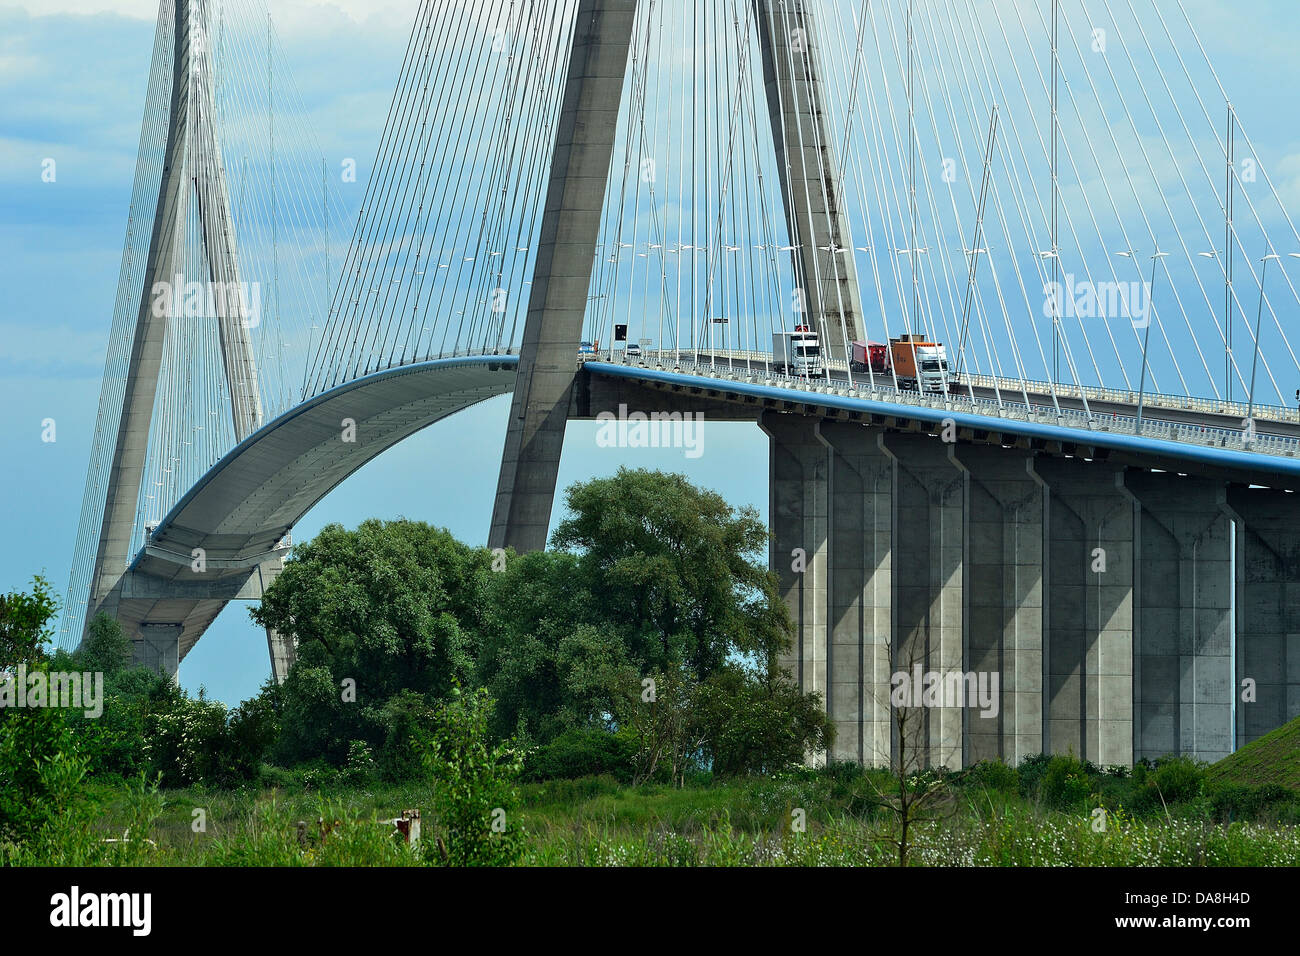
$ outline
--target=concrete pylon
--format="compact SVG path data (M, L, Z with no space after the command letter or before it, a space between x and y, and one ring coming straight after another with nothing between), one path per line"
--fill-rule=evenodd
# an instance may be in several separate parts
M839 161L825 107L821 58L817 49L816 0L753 0L761 51L765 85L783 199L791 241L796 247L793 256L806 314L795 319L809 319L822 336L824 349L833 359L844 360L849 344L866 336L852 244L845 208Z
M953 446L931 436L890 432L885 434L881 447L896 461L893 507L893 664L896 673L932 672L947 675L965 672L965 630L964 597L966 472L951 454ZM964 765L966 708L963 702L948 702L922 708L910 718L916 737L907 741L903 754L910 770L924 766L957 769Z
M544 550L576 369L577 348L582 331L631 40L636 4L627 0L580 0L552 161L534 273L489 540L490 547L512 547L520 552Z
M237 441L242 439L262 425L262 411L246 306L243 300L233 224L215 122L214 84L206 25L208 12L207 0L175 0L171 95L164 163L132 342L89 595L85 625L100 611L116 616L128 562L143 542L132 539L169 316L160 301L176 302L184 293L175 287L183 242L188 191L194 190L213 295L205 298L218 304L217 322ZM139 656L175 670L177 656L156 649L157 638L136 634ZM178 622L150 622L150 627L179 628Z
M1136 618L1134 652L1135 758L1155 758L1172 753L1194 753L1211 762L1232 753L1232 578L1233 534L1223 483L1167 473L1129 472L1124 483L1140 504L1135 566Z

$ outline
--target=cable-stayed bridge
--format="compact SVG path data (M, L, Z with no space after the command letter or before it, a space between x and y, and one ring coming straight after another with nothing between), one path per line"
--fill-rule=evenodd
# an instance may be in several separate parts
M898 670L998 675L998 709L991 719L950 700L927 708L921 735L935 764L1069 750L1107 764L1180 750L1213 759L1300 713L1300 419L1291 401L1300 371L1288 334L1300 305L1293 278L1300 237L1181 4L1071 0L835 0L413 0L414 21L360 213L348 222L267 18L252 0L162 0L100 412L61 640L75 645L93 613L114 614L134 639L137 660L172 671L228 601L256 599L279 570L295 524L329 490L394 443L464 407L513 392L490 545L544 548L566 421L615 411L757 422L771 441L772 562L797 626L787 665L804 689L821 692L839 731L833 757L878 763L897 750L890 681ZM943 342L930 386L888 343ZM277 678L292 662L292 639L267 634ZM799 355L773 353L794 332Z

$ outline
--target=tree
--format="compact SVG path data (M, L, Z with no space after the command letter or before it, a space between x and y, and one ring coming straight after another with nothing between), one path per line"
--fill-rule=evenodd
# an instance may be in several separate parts
M408 691L432 702L446 695L457 681L472 678L477 634L482 625L492 554L457 542L448 532L420 522L366 520L354 532L330 524L313 540L298 547L251 615L256 622L297 639L296 661L279 693L280 736L277 756L291 763L321 758L342 767L354 740L364 741L375 751L386 745L388 718L385 706L393 696Z
M907 866L914 828L921 824L951 817L956 809L950 798L949 781L943 766L944 758L960 758L960 753L939 755L940 761L932 761L929 743L929 713L921 703L894 704L892 697L883 705L889 708L892 739L890 767L894 783L890 791L883 791L872 782L880 804L896 817L898 831L889 841L897 851L899 867ZM924 643L916 633L898 644L899 654L895 656L893 639L885 641L888 659L894 662L899 674L907 677L926 660Z
M300 659L305 653L339 680L351 677L371 701L381 701L406 688L443 696L457 679L464 679L472 669L473 632L479 622L491 553L461 544L448 531L408 520L384 521L371 519L350 532L335 524L325 527L313 541L297 547L284 569L250 613L255 622L296 638Z
M730 664L710 677L701 689L698 719L702 728L705 755L714 773L723 776L770 773L801 763L809 756L826 753L834 739L834 724L825 713L820 694L803 694L794 682L777 670L766 673L735 664Z
M119 623L101 611L91 621L78 653L80 666L87 671L104 673L106 679L114 677L126 668L130 662L131 646Z
M36 574L30 592L13 592L0 595L0 671L11 671L21 663L32 663L43 658L45 654L44 647L53 635L52 620L58 609L58 602L45 578Z
M681 475L621 468L614 477L573 484L565 493L570 515L558 526L551 541L554 547L576 553L575 575L579 587L594 597L604 623L620 636L631 660L645 669L663 668L680 661L702 679L720 668L732 653L752 654L765 664L788 645L792 631L788 613L779 596L776 578L766 567L768 532L753 508L732 509L718 494L694 486Z

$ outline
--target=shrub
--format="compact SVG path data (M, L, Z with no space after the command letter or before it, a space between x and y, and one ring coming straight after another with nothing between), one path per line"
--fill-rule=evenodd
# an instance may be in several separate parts
M524 779L535 781L592 777L608 774L625 783L631 783L634 772L635 743L627 734L616 734L599 728L573 728L562 733L549 743L538 748L529 755L525 763Z
M1081 810L1090 802L1092 788L1087 766L1072 755L1055 755L1049 760L1041 781L1038 795L1041 801L1050 808L1065 811Z
M425 765L433 779L438 814L443 832L432 853L426 848L426 857L451 865L508 865L518 861L526 849L516 810L519 800L516 782L523 767L523 756L510 742L492 743L489 728L494 703L485 689L463 695L458 687L453 687L450 700L438 709L432 735L421 744Z
M980 786L988 790L1008 794L1017 794L1020 788L1020 775L1015 768L1009 766L1000 759L980 761L972 767L966 777L969 784Z
M1150 777L1150 785L1156 787L1165 804L1177 803L1188 801L1200 795L1205 775L1205 765L1193 758L1182 756L1166 757L1157 762L1156 769Z
M1228 783L1212 788L1208 795L1215 818L1226 823L1242 820L1253 820L1270 811L1287 815L1287 811L1297 807L1300 803L1295 793L1277 784L1251 785Z
M436 716L423 695L411 690L404 690L392 696L380 709L379 724L386 729L378 760L379 771L386 780L400 782L418 779L423 771L423 753L436 722Z

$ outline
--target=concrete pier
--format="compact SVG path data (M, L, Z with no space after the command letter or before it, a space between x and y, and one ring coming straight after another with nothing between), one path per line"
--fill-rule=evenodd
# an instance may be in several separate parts
M951 456L953 446L928 435L885 433L881 447L895 462L893 505L893 663L895 672L913 673L916 669L945 675L964 672L965 621L963 580L965 556L964 511L966 473ZM918 737L908 743L909 750L923 749L926 755L921 765L954 768L963 766L965 707L940 705L922 708L909 725L917 727Z
M816 433L828 451L828 629L829 686L828 711L838 730L832 758L876 765L887 764L891 755L890 678L894 670L890 657L892 622L892 567L894 460L880 446L881 433L850 423L820 422Z
M1123 485L1123 469L1077 458L1041 457L1034 461L1033 469L1048 489L1044 574L1046 603L1044 651L1045 747L1052 753L1071 753L1102 765L1130 764L1133 759L1133 595L1134 501Z
M967 627L966 668L977 673L999 674L998 713L993 719L972 711L967 712L966 762L1000 758L1013 765L1028 756L1043 752L1044 519L1046 512L1046 488L1032 469L1033 456L1028 451L987 446L957 445L953 457L970 476L966 486L966 572L965 583Z
M827 626L827 450L817 436L815 421L795 416L764 414L758 422L771 441L769 482L772 567L795 624L794 644L781 663L805 691L821 693L827 706L838 707L829 700Z
M1236 625L1235 677L1230 688L1236 704L1236 746L1247 744L1300 714L1300 495L1277 490L1236 486L1227 492L1227 506L1236 523L1235 557Z
M1231 572L1233 537L1223 484L1189 476L1133 471L1124 479L1140 506L1136 567L1137 619L1134 660L1135 758L1154 758L1171 753L1193 753L1211 762L1232 752L1232 721L1231 660L1233 580Z

